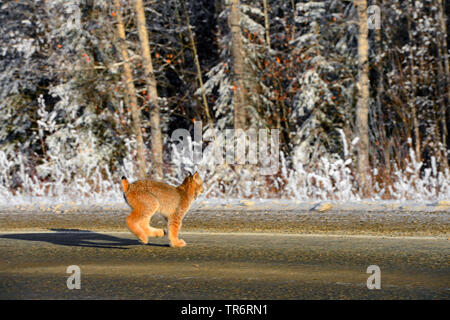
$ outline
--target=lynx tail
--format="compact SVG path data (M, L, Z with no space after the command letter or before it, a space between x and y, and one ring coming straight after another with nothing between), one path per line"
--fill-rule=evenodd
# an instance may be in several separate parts
M122 182L123 191L126 193L127 192L129 187L129 183L125 176L123 176L122 179L121 184Z

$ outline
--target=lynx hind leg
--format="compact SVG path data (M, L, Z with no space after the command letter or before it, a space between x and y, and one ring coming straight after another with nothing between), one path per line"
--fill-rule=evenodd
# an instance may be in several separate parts
M126 222L129 229L132 233L136 235L139 240L142 244L147 244L148 242L148 237L144 230L140 227L139 220L139 211L133 209L129 216L127 217Z
M161 229L150 227L150 221L152 217L159 208L160 204L157 198L151 194L145 193L147 194L140 194L136 197L136 201L140 202L142 209L142 218L139 222L139 225L144 232L145 232L147 236L154 237L163 237L165 232Z
M155 212L156 210L152 212L145 215L145 218L142 220L140 225L141 227L147 235L147 236L154 237L163 237L164 235L165 234L163 229L155 228L150 226L150 222L151 218Z
M133 209L130 215L127 219L127 223L130 230L137 236L140 241L144 244L148 243L148 236L163 236L164 234L163 230L149 227L149 223L152 216L156 211L159 207L159 202L153 195L149 194L144 194L132 193L127 195L129 202Z

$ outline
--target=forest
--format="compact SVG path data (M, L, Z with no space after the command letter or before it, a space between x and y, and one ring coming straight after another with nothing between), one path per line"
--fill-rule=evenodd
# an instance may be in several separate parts
M64 199L112 199L122 201L120 178L124 175L131 180L150 178L163 180L174 185L181 182L187 173L199 172L205 184L204 198L327 200L343 201L367 199L382 200L431 200L450 199L449 144L450 67L448 34L450 3L443 0L312 1L288 0L0 0L0 200L52 198ZM224 143L230 128L237 132L266 129L272 138L276 133L278 169L270 174L261 174L264 158L252 163L216 162L207 151L210 143ZM190 149L205 150L199 162L177 148L172 134L179 128L192 134L184 143ZM201 142L193 136L196 125L201 124Z

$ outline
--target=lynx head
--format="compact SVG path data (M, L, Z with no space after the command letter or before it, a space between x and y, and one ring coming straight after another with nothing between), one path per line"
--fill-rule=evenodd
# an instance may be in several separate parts
M188 175L185 179L184 178L183 185L185 185L187 189L192 190L193 194L194 194L194 198L197 198L199 194L200 194L204 191L203 184L203 183L198 172L196 172L192 175Z

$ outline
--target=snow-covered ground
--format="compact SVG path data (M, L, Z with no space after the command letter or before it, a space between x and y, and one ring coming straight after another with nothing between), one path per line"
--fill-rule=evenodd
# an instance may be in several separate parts
M321 212L326 211L398 211L421 212L431 212L442 211L450 213L450 200L432 201L408 201L380 200L374 201L370 200L352 201L306 201L274 199L243 200L239 199L205 199L201 197L194 202L191 210L213 211L217 210L224 211L315 211ZM109 199L105 198L99 199L90 199L90 201L61 201L61 199L43 198L45 199L31 198L18 198L13 201L0 203L0 210L14 211L18 213L26 211L58 212L66 212L82 210L92 211L105 210L128 210L129 208L121 196L120 198Z

